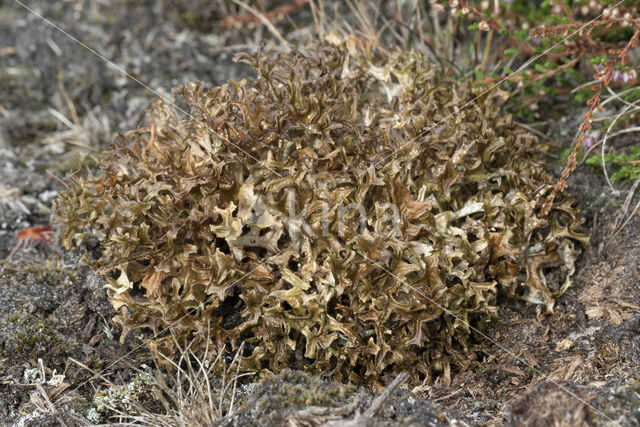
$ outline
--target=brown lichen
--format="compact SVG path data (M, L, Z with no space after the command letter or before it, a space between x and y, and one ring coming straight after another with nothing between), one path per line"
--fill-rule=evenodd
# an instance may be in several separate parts
M168 104L158 101L148 114L149 127L127 133L108 150L98 176L75 174L57 204L57 217L64 223L63 242L67 248L89 231L101 239L103 251L95 266L112 277L108 288L124 335L137 328L152 328L156 333L171 328L175 337L237 346L246 341L243 368L250 370L299 368L331 375L342 381L373 382L386 373L409 371L415 382L464 363L473 355L469 324L495 315L497 286L551 310L554 298L542 270L557 263L568 267L566 288L576 254L575 241L586 243L588 237L578 232L581 221L569 198L556 202L550 217L538 219L536 201L552 187L533 137L515 125L500 109L505 94L497 90L485 94L469 85L448 80L416 52L381 53L353 42L338 46L322 45L307 51L274 56L260 54L240 57L257 69L257 78L205 90L198 84L189 84L179 92L191 113L183 118ZM174 354L173 337L154 339L154 350Z

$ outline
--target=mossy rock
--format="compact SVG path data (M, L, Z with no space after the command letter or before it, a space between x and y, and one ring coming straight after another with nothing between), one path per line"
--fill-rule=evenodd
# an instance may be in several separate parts
M352 386L346 386L339 383L324 381L318 378L306 375L301 372L285 369L278 374L265 379L255 386L238 412L243 414L241 418L249 417L254 420L258 420L266 424L278 424L284 421L282 418L290 411L311 406L318 407L330 407L341 406L354 397L358 390Z

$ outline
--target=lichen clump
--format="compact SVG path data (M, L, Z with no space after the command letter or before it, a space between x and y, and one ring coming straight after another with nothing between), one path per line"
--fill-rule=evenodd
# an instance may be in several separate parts
M375 382L383 375L407 370L416 382L465 363L473 356L469 324L495 316L497 287L552 310L554 296L544 279L543 268L564 263L567 277L572 273L577 241L587 242L579 230L581 220L567 198L556 203L549 217L538 219L538 201L551 187L533 137L515 125L500 107L505 95L497 89L488 92L447 79L419 53L402 51L388 53L352 40L343 45L324 45L280 55L244 55L239 58L255 67L258 77L205 90L198 84L188 84L176 93L191 112L187 117L159 100L148 113L148 126L125 134L105 154L99 175L76 173L57 203L57 216L64 224L63 241L67 248L89 231L103 243L96 267L110 277L108 288L124 335L137 328L171 329L174 337L203 343L208 339L234 348L245 341L243 369L277 371L290 366L325 374L342 381ZM155 352L174 353L173 337L164 334L152 341Z

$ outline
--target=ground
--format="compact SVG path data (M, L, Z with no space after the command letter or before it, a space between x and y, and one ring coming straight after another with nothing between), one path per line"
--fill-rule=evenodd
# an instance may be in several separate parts
M119 343L119 327L110 320L114 314L103 287L105 280L82 263L83 249L96 250L96 242L87 241L79 251L68 253L51 243L12 252L18 243L16 233L28 227L49 225L56 192L62 188L58 178L82 165L91 167L117 131L133 129L142 121L145 108L158 96L185 82L198 79L212 85L249 76L247 68L231 61L235 51L273 42L264 26L227 29L210 25L216 12L161 1L28 1L32 13L14 1L0 2L0 260L0 424L35 425L83 424L108 421L113 412L98 408L100 403L129 387L145 394L147 365L153 365L140 334ZM472 362L464 372L454 372L449 386L440 381L411 391L399 387L373 417L359 420L361 424L450 424L565 425L640 425L640 219L637 215L619 234L613 234L625 193L613 195L598 170L580 166L571 179L569 192L576 197L593 243L582 252L571 288L559 299L553 315L539 318L533 305L501 297L500 321L477 341L486 349L482 358ZM344 414L343 421L368 408L379 390L367 390L328 382L290 371L256 384L246 379L238 388L237 415L225 421L231 424L281 423L293 419L300 425L313 425L313 419L331 421L331 416L305 415L304 408L358 404ZM557 176L563 160L555 155L570 142L584 110L581 106L567 103L540 128L556 146L549 154L550 171ZM310 36L304 25L294 29L286 20L279 24L300 40ZM294 11L294 22L311 22L307 10ZM115 66L125 70L147 87L122 74ZM34 13L41 14L60 29L53 28ZM318 391L301 400L300 394L309 390ZM94 53L110 58L111 66ZM82 47L61 30L82 42Z

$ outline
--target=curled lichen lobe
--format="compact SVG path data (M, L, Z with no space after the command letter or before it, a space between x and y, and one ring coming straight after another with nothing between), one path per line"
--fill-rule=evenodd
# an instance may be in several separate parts
M554 297L545 280L542 267L562 263L572 272L576 241L587 242L579 230L581 220L568 199L556 203L548 218L537 219L537 199L552 187L532 136L519 128L499 108L505 94L497 90L483 93L469 85L448 80L419 53L401 51L383 54L352 43L338 46L326 45L279 55L244 55L239 58L256 68L257 78L204 90L200 84L188 84L178 92L191 114L183 117L170 105L159 100L148 113L148 127L127 133L107 151L98 176L76 174L56 205L58 218L64 223L63 241L68 247L89 230L102 240L102 253L95 266L115 278L107 285L125 335L134 328L173 329L175 338L205 340L207 336L219 344L246 342L244 368L277 370L296 366L354 381L374 381L387 372L407 370L418 380L463 364L475 354L469 340L470 323L495 315L497 286L552 310ZM157 338L153 348L164 353L175 351L171 340Z

